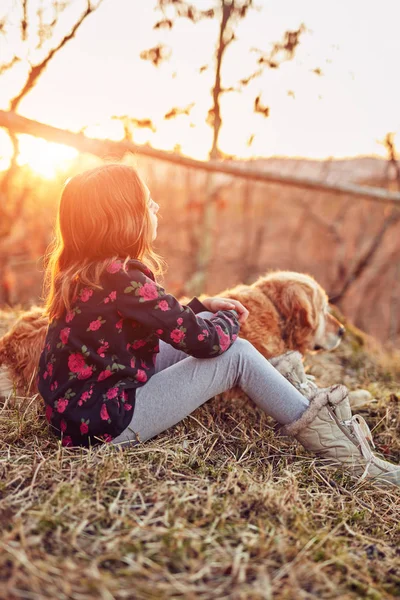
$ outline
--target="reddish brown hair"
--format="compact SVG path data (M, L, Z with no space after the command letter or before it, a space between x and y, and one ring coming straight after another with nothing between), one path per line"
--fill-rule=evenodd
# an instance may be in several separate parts
M152 229L148 206L148 194L145 186L136 170L132 167L120 164L107 164L74 176L67 181L62 192L56 220L54 239L45 258L46 269L44 282L45 312L50 320L61 317L65 310L70 310L73 298L78 292L79 284L86 285L101 289L100 276L113 260L124 259L124 267L129 259L139 259L150 267L157 275L162 273L163 260L152 250Z

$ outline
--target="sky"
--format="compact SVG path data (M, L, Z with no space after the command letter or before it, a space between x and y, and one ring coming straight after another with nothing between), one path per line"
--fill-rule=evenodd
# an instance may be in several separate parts
M398 76L400 0L255 0L256 7L235 28L237 40L228 48L222 71L222 83L227 87L250 74L255 68L257 55L251 48L269 49L272 43L281 39L286 30L298 28L302 22L307 28L294 59L251 83L244 92L225 94L221 102L223 122L219 144L223 152L245 158L256 156L294 156L321 159L371 154L385 156L385 149L380 142L388 131L397 133L396 141L400 147L400 80ZM162 17L154 10L155 0L104 0L99 9L85 21L75 38L52 60L36 86L20 104L19 114L62 128L78 131L85 126L87 135L116 138L122 137L122 125L111 116L128 115L139 119L151 118L158 131L136 130L134 139L139 143L150 142L154 147L171 150L178 145L183 153L199 159L206 159L212 142L212 130L204 121L212 103L211 96L215 45L218 35L217 19L207 20L195 25L185 19L179 20L171 31L153 31L153 24ZM20 88L26 76L26 61L0 78L0 108L6 110L10 99ZM170 60L157 68L140 58L140 52L160 42L170 45L172 52ZM57 151L24 136L20 145L29 163L40 156L57 156ZM74 18L84 9L85 0L74 0L61 17L59 35L67 31ZM11 33L10 37L0 36L0 63L6 60L15 49L24 53ZM195 103L190 115L167 121L163 117L173 106L183 107ZM263 105L270 107L270 115L267 119L253 112L254 98L260 94ZM0 159L7 156L9 146L5 133L0 131ZM1 0L0 16L10 6L15 9L18 0ZM192 0L200 9L216 5L218 0ZM31 51L30 58L34 63L41 55ZM246 142L253 134L255 139L250 147ZM314 68L322 69L322 77L313 72ZM203 64L210 67L200 74L199 69ZM16 13L11 13L12 23L16 23Z

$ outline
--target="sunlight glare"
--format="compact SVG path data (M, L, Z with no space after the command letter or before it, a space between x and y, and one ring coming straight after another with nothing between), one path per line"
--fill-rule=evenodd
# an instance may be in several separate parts
M65 171L70 167L70 162L78 156L78 150L61 144L52 143L26 135L19 136L20 142L20 154L18 160L19 166L27 165L36 173L47 179L51 179L57 176L61 172Z

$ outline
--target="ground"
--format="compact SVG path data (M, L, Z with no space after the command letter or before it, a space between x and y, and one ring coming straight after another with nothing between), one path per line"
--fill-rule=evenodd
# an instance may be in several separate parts
M255 600L262 599L388 599L400 596L400 493L367 483L357 484L347 474L323 466L290 439L277 438L272 421L247 399L239 395L233 399L223 396L212 399L180 424L151 441L122 452L105 445L102 450L78 451L60 447L48 432L39 398L12 398L0 405L0 598L37 599L157 599L162 598ZM378 450L394 462L400 462L400 363L363 334L350 326L345 340L336 352L307 358L307 367L323 386L340 381L352 388L367 388L377 400L360 411L371 427Z

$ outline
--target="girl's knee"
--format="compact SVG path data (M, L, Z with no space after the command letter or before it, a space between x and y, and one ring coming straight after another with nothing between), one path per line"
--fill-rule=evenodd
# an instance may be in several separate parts
M232 345L229 351L235 360L238 368L241 369L243 368L247 361L251 360L254 351L257 351L252 344L247 340L243 338L238 337Z
M243 353L247 353L251 352L255 350L254 346L246 339L239 336L236 340L232 346L232 348L236 348L236 350Z

